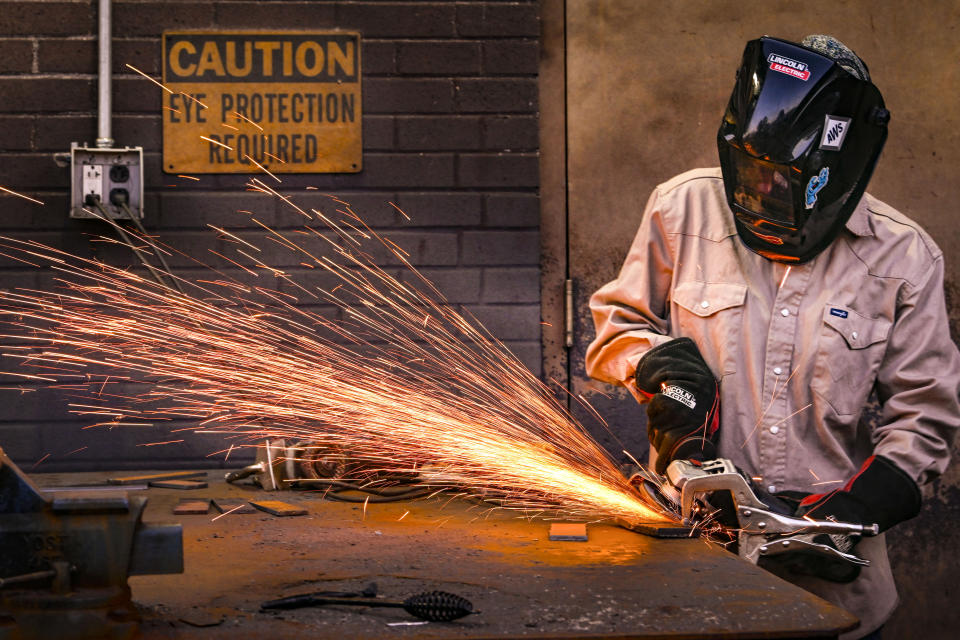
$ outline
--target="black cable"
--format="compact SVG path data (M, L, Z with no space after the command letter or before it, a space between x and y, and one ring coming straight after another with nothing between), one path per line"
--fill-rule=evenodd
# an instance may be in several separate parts
M166 288L171 287L168 283L164 281L160 273L152 264L147 261L142 253L133 243L129 235L123 230L122 226L116 223L105 209L98 198L89 198L88 205L91 200L94 205L101 213L106 221L114 227L123 243L130 248L140 261L148 270L151 274L155 282Z
M324 494L323 498L341 502L356 503L370 503L374 504L381 503L399 502L423 497L437 490L430 488L428 489L411 489L408 493L391 496L378 496L374 495L361 498L357 496L344 495L344 491L335 492L331 491Z
M159 248L147 240L147 244L152 248L154 254L160 261L166 273L170 275L170 278L174 285L180 293L186 295L177 278L173 276L172 271L170 267ZM139 218L131 211L126 202L121 201L120 205L130 218L133 223L138 229L145 239L148 234Z
M363 492L385 497L391 497L415 490L420 490L422 487L388 487L380 488L368 486L363 486L331 478L310 478L306 479L297 479L296 482L306 484L324 484L338 487L344 490Z
M415 486L409 487L390 487L384 488L366 487L339 480L322 478L297 479L298 484L306 485L315 484L326 485L328 490L323 494L323 498L337 501L355 503L379 503L396 502L413 499L425 496L436 491L436 488ZM369 494L363 498L346 494L350 491ZM335 486L339 490L330 490Z

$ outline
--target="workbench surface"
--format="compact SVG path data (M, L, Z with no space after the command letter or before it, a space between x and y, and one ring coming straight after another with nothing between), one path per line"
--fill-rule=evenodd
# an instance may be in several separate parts
M251 486L225 484L222 471L209 471L207 489L186 491L154 488L132 493L149 497L144 522L182 522L185 570L183 575L134 576L129 581L143 620L143 638L501 638L652 637L781 638L832 637L856 624L856 617L700 539L655 539L611 525L589 524L587 542L549 541L549 521L530 520L471 501L444 496L411 502L361 505L320 500L320 494L306 491L263 492ZM482 613L449 623L421 623L401 609L329 606L260 613L263 601L314 591L357 591L374 581L381 596L394 601L435 588L464 596ZM214 498L277 499L307 508L307 516L275 517L263 512L196 515L174 516L171 511L181 498ZM88 484L126 473L32 475L39 486Z

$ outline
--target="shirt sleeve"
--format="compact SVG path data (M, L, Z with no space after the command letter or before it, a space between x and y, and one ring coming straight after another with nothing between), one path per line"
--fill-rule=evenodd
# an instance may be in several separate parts
M883 455L894 462L921 486L943 473L950 459L950 450L960 422L960 405L957 400L960 389L960 355L950 336L943 286L943 259L937 256L923 281L915 285L905 283L883 361L878 373L877 388L883 408L880 424L873 433L874 453Z
M642 355L651 348L669 340L669 309L668 300L674 267L674 256L670 250L659 191L655 189L649 200L638 231L617 279L605 285L592 295L589 304L597 335L586 351L586 371L591 377L606 382L624 386L640 399L634 387L633 374Z

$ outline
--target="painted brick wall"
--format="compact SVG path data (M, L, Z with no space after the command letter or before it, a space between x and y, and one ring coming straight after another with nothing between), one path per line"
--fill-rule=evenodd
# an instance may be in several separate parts
M362 33L364 172L357 174L286 175L280 191L304 206L316 206L327 192L344 200L413 256L412 260L452 301L473 313L538 374L541 367L540 327L537 78L539 45L537 1L310 1L149 2L113 1L114 135L117 145L143 145L145 152L145 226L170 244L243 280L244 274L206 251L217 244L206 224L225 225L242 234L249 220L236 211L255 211L261 220L280 229L299 224L286 207L263 195L244 191L245 175L206 175L195 181L161 173L161 91L127 68L127 63L159 79L161 72L161 32L166 29L269 29L342 28ZM120 266L136 262L124 248L92 243L89 236L109 231L99 222L68 219L69 174L54 162L53 154L67 152L72 141L93 144L96 134L97 2L5 1L0 8L0 184L44 201L43 206L0 193L0 234L31 238ZM101 468L152 468L223 464L222 456L205 457L222 446L212 436L177 434L185 443L145 448L182 424L138 430L80 429L90 421L71 415L65 392L38 387L2 374L0 386L23 388L0 396L0 445L29 471ZM0 288L48 286L50 275L0 257ZM267 256L300 277L307 277L279 253ZM172 260L173 268L186 276L201 275L183 260ZM389 203L395 202L413 218L408 223ZM383 264L402 276L399 266L386 260ZM281 292L290 285L271 281Z

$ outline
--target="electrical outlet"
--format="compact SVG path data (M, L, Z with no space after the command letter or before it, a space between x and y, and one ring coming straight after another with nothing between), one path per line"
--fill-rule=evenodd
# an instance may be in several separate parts
M107 148L93 148L73 143L71 147L71 202L70 217L75 218L99 218L105 216L119 220L143 217L143 151L141 147Z
M92 200L103 203L103 182L102 165L83 164L82 167L82 201L84 205L95 208L96 206Z

